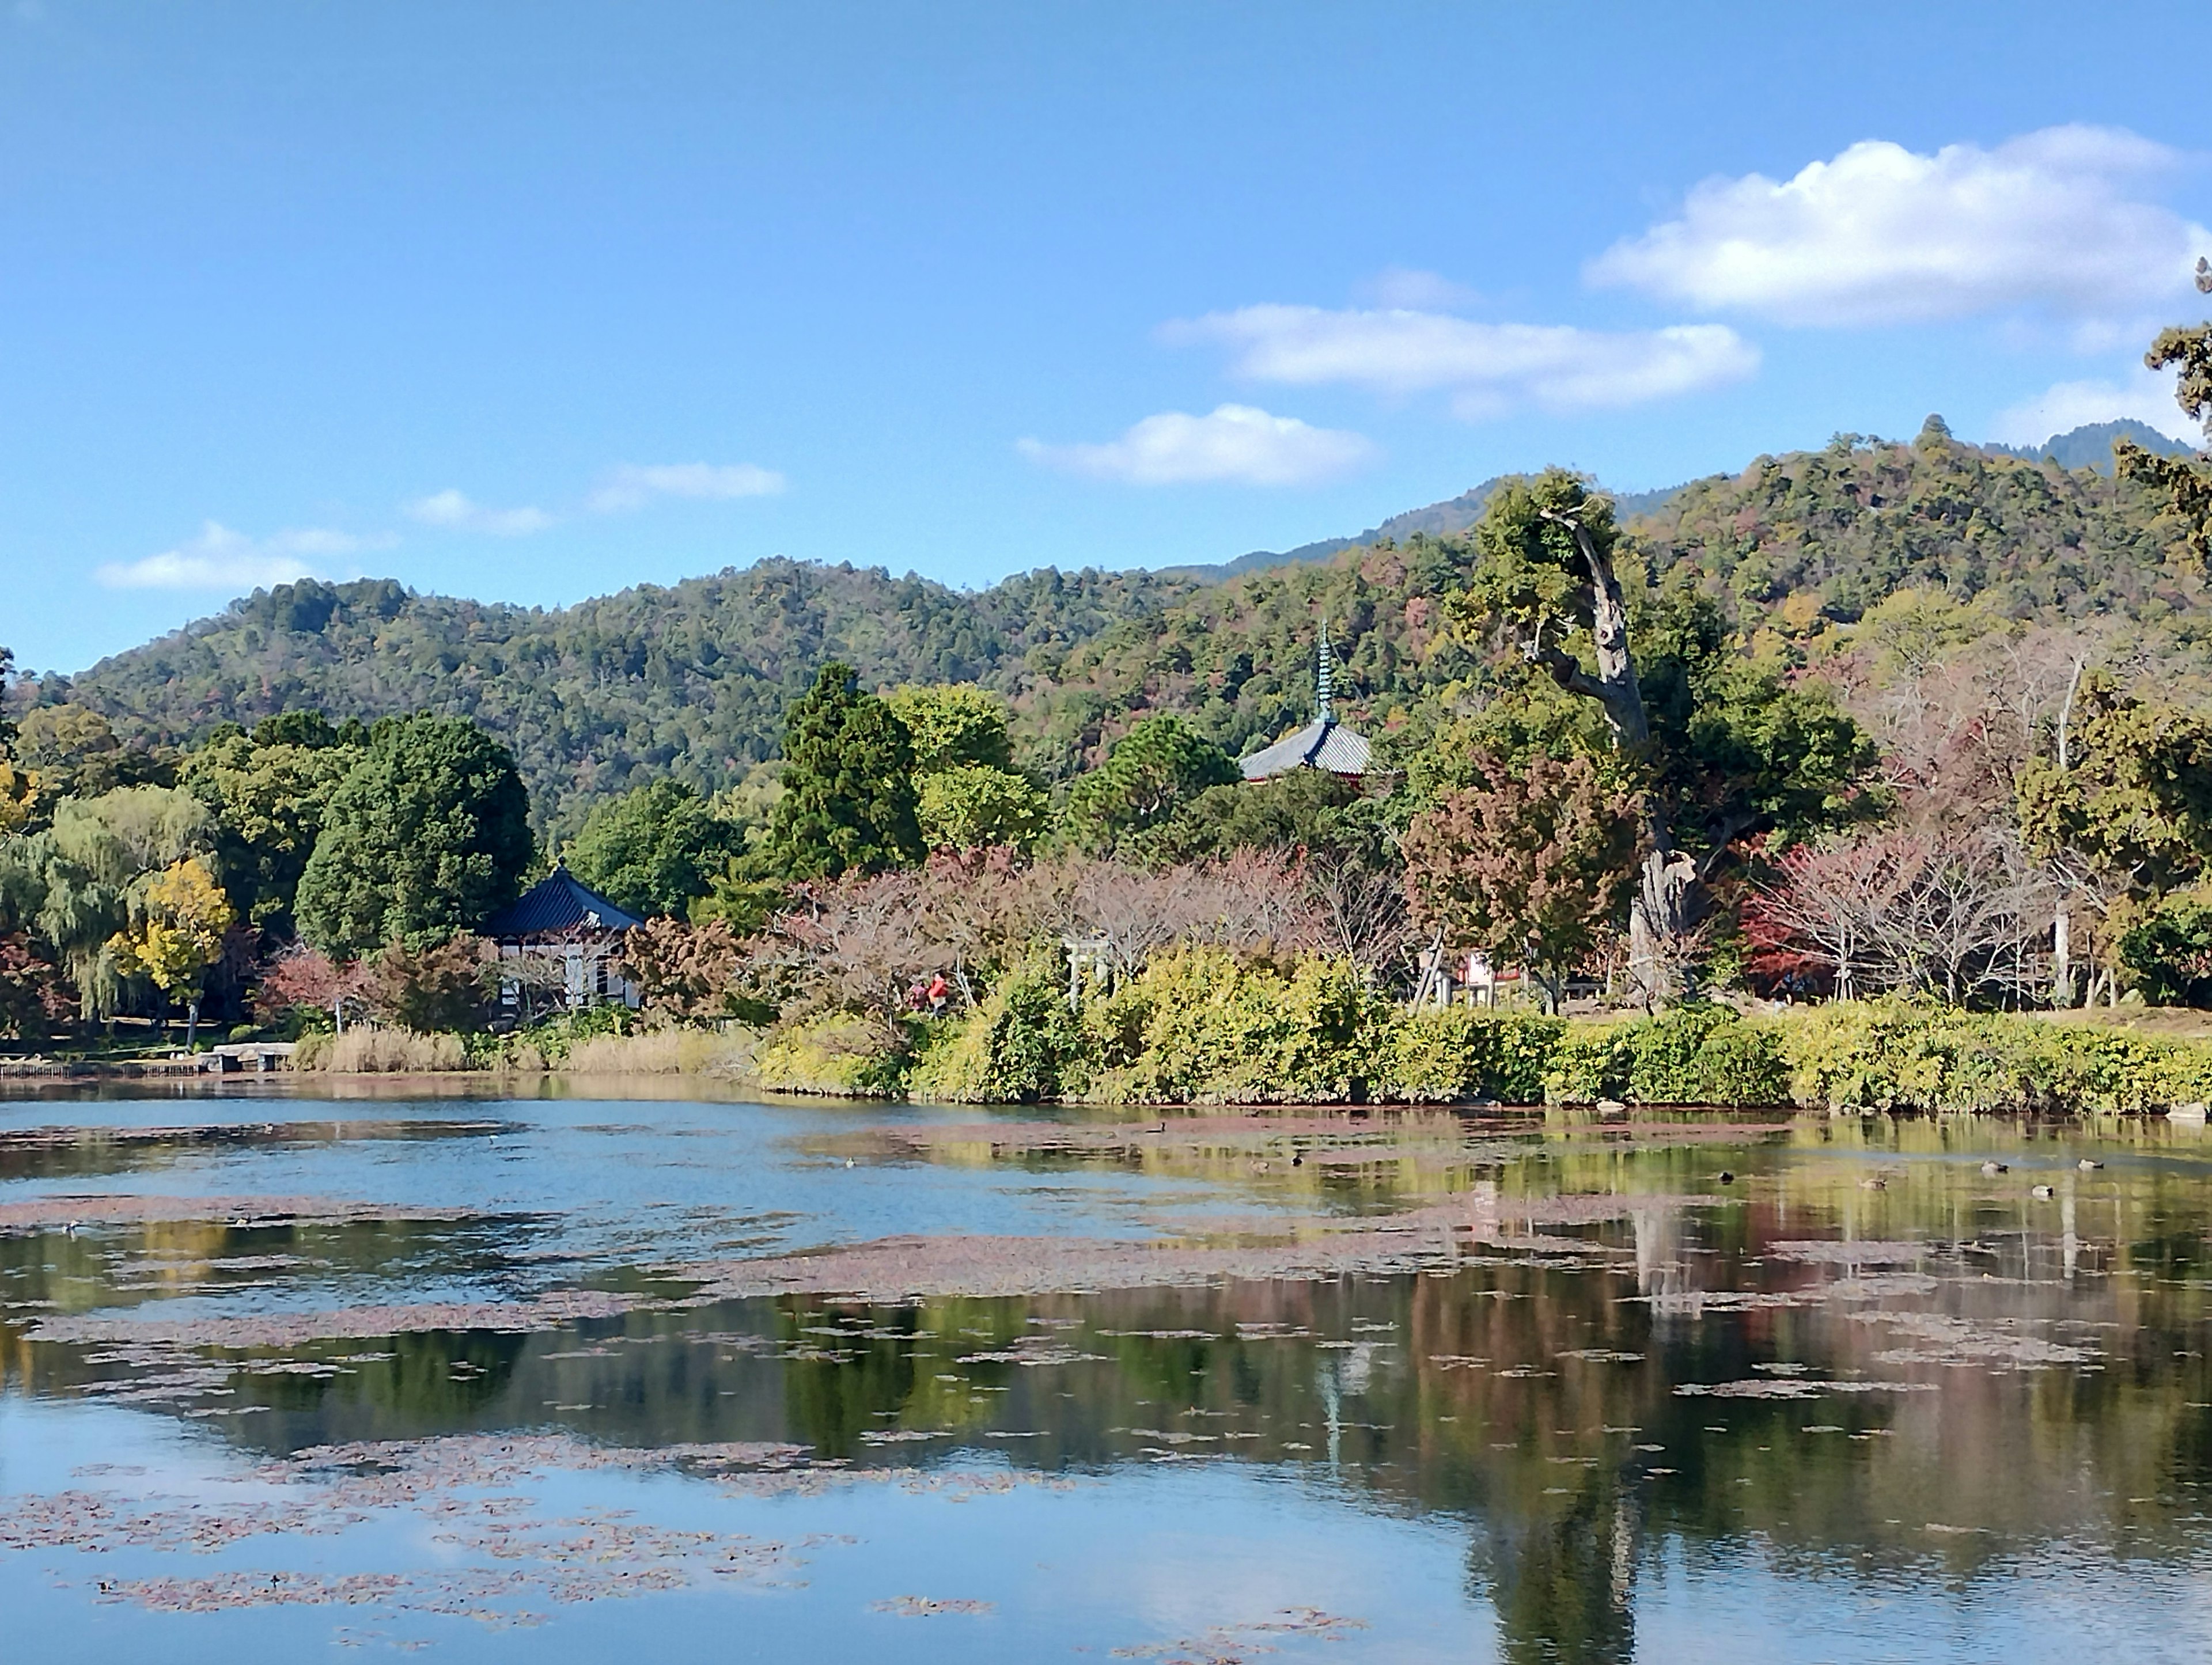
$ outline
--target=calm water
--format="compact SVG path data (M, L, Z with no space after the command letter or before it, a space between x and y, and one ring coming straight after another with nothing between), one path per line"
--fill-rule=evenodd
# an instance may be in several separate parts
M2103 1644L2147 1662L2212 1656L2212 1369L2207 1369L2212 1139L2190 1127L1678 1117L1622 1124L1556 1115L1089 1116L586 1096L52 1097L0 1102L0 1606L13 1658L242 1662L422 1650L467 1660L651 1657L1226 1661L2072 1660Z

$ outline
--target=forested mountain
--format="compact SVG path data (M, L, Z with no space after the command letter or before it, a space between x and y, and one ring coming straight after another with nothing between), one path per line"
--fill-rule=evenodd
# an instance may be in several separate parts
M1310 716L1314 635L1326 618L1340 653L1340 706L1389 749L1395 725L1425 696L1476 671L1476 659L1443 628L1438 599L1462 585L1472 557L1463 538L1417 529L1313 562L1274 566L1211 584L1168 574L1036 571L971 593L877 569L773 561L666 587L641 586L552 611L411 594L392 580L281 586L72 678L48 678L34 697L94 706L128 733L181 744L216 726L304 705L362 718L424 708L474 717L512 745L544 821L568 830L593 799L661 774L718 788L775 752L783 709L828 658L848 659L872 684L975 680L1008 696L1024 763L1041 775L1065 777L1146 710L1182 711L1234 753ZM1987 599L1995 616L2057 623L2102 616L2134 621L2143 650L2185 688L2209 684L2204 584L2168 556L2175 530L2142 489L2094 473L1957 443L1934 424L1910 446L1843 436L1823 451L1760 458L1739 475L1693 482L1631 524L1658 569L1687 568L1754 627L1767 623L1791 635L1849 621L1894 590L1918 585Z
M1401 543L1419 532L1435 538L1464 532L1476 524L1501 477L1493 477L1459 495L1395 515L1359 535L1317 540L1285 551L1254 551L1225 563L1172 567L1160 569L1163 574L1212 583L1281 566L1322 562L1346 549L1371 546L1386 539ZM1612 494L1624 518L1655 511L1682 488L1671 487L1646 492ZM2103 456L2109 466L2109 441Z
M2126 439L2159 455L2185 457L2191 454L2191 448L2136 419L2122 419L2083 425L2053 437L2040 447L1990 447L1994 450L2032 460L2050 459L2069 469L2091 467L2108 474L2112 471L2112 447L2116 441Z

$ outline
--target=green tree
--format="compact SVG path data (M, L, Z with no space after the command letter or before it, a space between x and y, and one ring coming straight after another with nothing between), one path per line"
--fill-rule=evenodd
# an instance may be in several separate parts
M471 927L514 897L536 854L524 789L507 750L469 720L423 714L380 720L370 729L368 745L329 799L319 837L300 879L295 909L301 931L317 947L348 958L398 939L416 949Z
M1175 714L1160 714L1141 720L1113 744L1103 764L1077 780L1069 794L1062 823L1068 836L1079 848L1096 853L1109 853L1126 840L1162 825L1207 788L1236 781L1237 768L1223 750Z
M298 884L316 842L329 799L360 755L367 734L356 724L349 737L316 712L289 712L258 723L250 735L233 726L219 730L183 762L179 781L214 811L219 828L218 848L227 889L237 912L267 933L289 936Z
M1595 761L1583 756L1559 761L1538 753L1516 771L1494 757L1475 759L1474 784L1451 791L1439 806L1417 814L1405 836L1407 896L1416 921L1452 951L1480 950L1496 964L1518 963L1531 973L1544 990L1547 1008L1556 1010L1565 975L1589 956L1606 927L1614 920L1634 877L1638 806L1632 796L1607 785Z
M1170 864L1223 856L1239 849L1322 854L1349 860L1370 868L1396 867L1398 857L1384 800L1364 792L1359 781L1319 770L1302 769L1266 781L1214 786L1202 792L1143 842L1147 859Z
M594 807L562 856L577 878L620 907L642 916L682 915L694 900L708 894L715 876L742 846L742 829L717 816L708 801L686 784L665 776Z
M2183 544L2203 570L2212 574L2212 458L2179 459L2159 455L2124 439L2114 444L2116 467L2119 474L2164 493L2184 527ZM2212 447L2212 320L2195 326L2169 328L2160 334L2145 356L2146 367L2153 370L2172 368L2178 371L2176 400L2185 413L2203 424L2209 447ZM2212 261L2201 257L2197 262L2196 283L2200 291L2212 295Z
M925 854L915 812L913 746L905 727L884 700L860 690L851 666L835 661L822 667L813 687L787 712L781 795L775 805L763 849L767 865L782 877L795 879L832 877L851 871L873 872L918 864Z
M972 683L934 685L907 685L893 690L884 699L910 734L916 774L924 775L959 766L981 766L1012 771L1013 757L1006 706L998 696Z
M2046 858L2073 854L2118 890L2155 895L2191 884L2212 860L2212 719L2124 694L2107 673L2093 672L2084 678L2075 700L2066 767L2039 756L2022 766L2016 784L2021 826L2032 850Z
M213 816L199 800L182 789L143 785L115 789L92 799L64 798L53 806L52 824L39 832L0 839L0 931L25 930L48 951L76 988L82 1012L90 1019L122 1011L129 971L119 966L111 942L131 924L131 906L149 877L189 858L212 856L217 833Z
M1506 635L1522 667L1593 706L1602 717L1613 755L1613 778L1635 792L1642 853L1630 908L1631 964L1648 998L1667 998L1697 909L1698 885L1738 838L1759 829L1802 833L1852 813L1857 782L1875 761L1873 746L1820 686L1791 682L1780 667L1742 655L1717 603L1698 590L1687 573L1655 589L1640 563L1632 569L1608 499L1590 495L1575 476L1554 469L1531 481L1510 483L1494 493L1475 532L1479 561L1466 592L1449 605L1462 626ZM1553 702L1529 738L1553 747L1574 726Z
M923 841L931 848L965 849L1003 846L1025 850L1034 844L1048 823L1050 806L1048 795L1024 776L1010 769L972 763L935 770L919 776L916 811Z

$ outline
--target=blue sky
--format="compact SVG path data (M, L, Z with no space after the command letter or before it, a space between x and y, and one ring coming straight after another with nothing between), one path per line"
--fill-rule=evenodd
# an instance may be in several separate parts
M1850 430L1902 435L1938 410L1963 436L2025 439L2119 413L2185 427L2137 359L2154 325L2203 313L2188 264L2212 248L2212 171L2201 118L2212 7L1354 5L94 4L0 0L0 638L27 667L73 671L286 574L391 574L422 589L544 605L783 554L982 584L1020 568L1211 561L1351 531L1510 470L1565 462L1626 489L1665 484Z

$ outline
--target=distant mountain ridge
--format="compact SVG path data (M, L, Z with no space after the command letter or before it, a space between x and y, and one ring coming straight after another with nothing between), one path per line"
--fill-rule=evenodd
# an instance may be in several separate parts
M2195 454L2191 447L2134 418L2081 425L2048 440L2041 447L2019 447L1992 444L1984 448L2030 460L2050 459L2068 469L2093 468L2109 475L2112 469L2112 447L2116 441L2127 438L2155 454L2185 458Z
M550 611L416 593L390 580L280 585L76 676L22 686L17 697L80 702L106 713L127 736L187 744L220 726L306 706L363 720L422 708L474 717L512 746L546 828L570 831L596 799L665 775L717 790L778 753L784 708L830 659L852 663L866 684L975 680L1008 699L1023 763L1046 778L1066 778L1147 712L1176 711L1237 756L1312 717L1314 636L1324 617L1336 636L1339 708L1387 754L1439 693L1483 677L1481 653L1451 629L1440 600L1465 586L1475 558L1463 532L1496 482L1397 518L1315 560L1273 557L1213 583L1179 572L1034 570L972 592L878 568L774 559L666 586L645 585ZM1918 587L1987 600L1995 617L2057 626L2126 621L2133 663L2155 670L2174 696L2212 705L2212 643L2194 623L2212 613L2207 584L2174 554L2177 526L2143 488L1929 433L1910 444L1842 434L1822 450L1759 456L1739 472L1619 501L1656 568L1687 571L1752 633L1798 641L1849 623L1897 590Z
M1494 477L1457 496L1395 515L1358 535L1318 540L1285 551L1253 551L1225 563L1175 566L1156 569L1163 575L1213 584L1249 573L1286 565L1325 561L1349 548L1370 547L1384 538L1401 542L1417 533L1434 538L1452 536L1465 531L1479 521L1492 494L1507 477ZM1613 494L1618 515L1623 520L1657 510L1682 487L1673 487L1653 491Z

